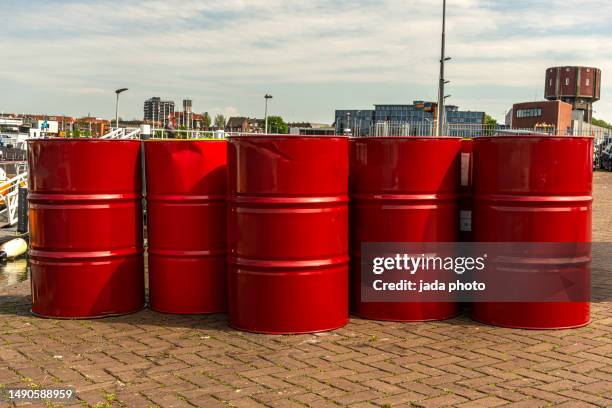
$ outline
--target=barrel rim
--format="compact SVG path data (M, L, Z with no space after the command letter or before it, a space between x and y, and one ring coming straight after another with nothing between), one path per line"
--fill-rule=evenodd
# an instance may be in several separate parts
M333 139L344 139L348 141L349 137L344 135L302 135L280 134L240 134L236 135L231 135L227 136L227 140L238 139L263 140L287 140L310 139L320 140Z
M463 138L459 136L364 136L362 137L350 137L351 140L421 140L425 141L425 140L429 141L436 140L462 140Z
M152 138L148 139L142 141L146 144L154 143L163 144L161 143L168 144L177 144L187 142L227 142L227 139L211 138L202 138L180 139L166 139Z
M588 136L568 135L564 136L560 135L554 135L532 134L524 134L520 135L510 135L488 136L479 136L472 139L476 141L481 140L508 139L528 139L526 140L535 139L547 139L552 140L575 139L589 140L593 140L596 138L593 136Z
M34 143L45 143L68 142L111 142L116 143L114 142L131 143L139 143L142 141L138 139L113 139L91 138L61 138L57 138L31 139L27 140L27 144Z

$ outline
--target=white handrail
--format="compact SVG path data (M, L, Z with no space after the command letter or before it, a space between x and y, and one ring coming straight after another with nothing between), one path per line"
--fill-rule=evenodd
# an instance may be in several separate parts
M137 128L128 133L123 135L123 136L119 138L123 139L136 139L142 133L142 129L141 128Z
M0 196L3 199L5 206L4 210L0 210L0 214L7 213L7 221L10 226L15 225L18 220L18 195L21 182L27 185L28 177L28 172L23 172L3 182L3 186L4 186L0 192Z
M118 128L100 137L101 139L105 139L122 138L125 136L125 129L123 128Z

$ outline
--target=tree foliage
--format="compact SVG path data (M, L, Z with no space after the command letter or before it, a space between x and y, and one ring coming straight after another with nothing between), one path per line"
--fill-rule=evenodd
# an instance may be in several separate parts
M487 114L485 114L485 125L488 126L496 126L498 122L497 121L496 119L491 116Z
M219 114L215 116L214 123L215 127L221 129L225 128L226 123L226 119L223 114Z
M272 134L288 134L289 130L288 126L280 116L268 116L268 132Z
M210 116L208 112L205 112L203 115L203 122L202 124L205 129L206 129L210 128L212 121Z
M498 124L496 119L491 116L487 114L485 114L484 124L485 126L484 130L483 135L490 135L494 134Z
M609 123L604 120L595 118L592 119L592 124L596 126L602 127L608 129L612 129L612 124Z

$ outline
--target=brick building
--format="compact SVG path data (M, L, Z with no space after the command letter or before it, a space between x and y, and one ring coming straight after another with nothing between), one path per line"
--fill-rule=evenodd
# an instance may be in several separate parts
M543 101L518 103L513 105L512 114L512 127L518 129L526 128L555 129L560 134L569 134L572 126L572 105L568 103L558 100L552 101Z
M82 136L85 135L93 137L100 137L106 134L110 131L110 121L99 118L93 117L85 117L77 120L75 125L75 129L82 133Z
M601 70L593 67L573 66L565 66L561 67L551 67L546 70L545 97L548 100L560 100L572 105L573 110L580 111L583 120L590 123L592 120L592 104L600 99L601 77Z
M264 120L260 119L244 117L230 117L227 122L225 128L226 132L258 133L262 133L264 130Z

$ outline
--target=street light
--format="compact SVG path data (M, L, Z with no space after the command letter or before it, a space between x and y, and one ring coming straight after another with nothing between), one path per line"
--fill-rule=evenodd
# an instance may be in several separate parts
M272 99L273 97L272 95L268 94L267 93L264 97L265 99L265 134L269 133L268 132L268 113L267 115L268 107L268 99Z
M438 114L436 130L436 136L441 136L443 129L443 119L445 110L444 107L445 98L444 89L444 85L449 82L444 79L444 63L450 60L450 57L445 57L445 32L446 10L446 0L443 0L442 26L441 47L440 68L439 81L438 104Z
M122 88L115 90L116 96L116 128L119 128L118 123L119 125L118 118L118 114L119 98L119 94L123 92L128 90L128 88Z

